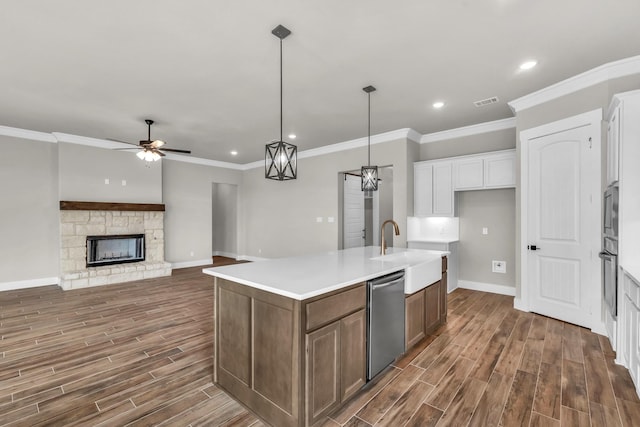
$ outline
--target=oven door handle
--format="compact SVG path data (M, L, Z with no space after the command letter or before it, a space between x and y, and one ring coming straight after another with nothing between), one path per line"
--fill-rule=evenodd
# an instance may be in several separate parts
M610 253L602 251L602 252L599 253L599 257L602 259L611 260L615 255L610 254Z

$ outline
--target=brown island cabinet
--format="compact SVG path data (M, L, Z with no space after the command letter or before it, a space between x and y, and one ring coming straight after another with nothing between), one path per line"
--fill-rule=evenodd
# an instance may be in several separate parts
M303 300L297 300L218 277L216 276L214 317L215 325L215 359L213 377L216 383L269 424L275 426L312 426L337 409L366 384L366 284L362 282L331 292ZM407 295L405 301L405 337L406 349L411 348L439 325L446 321L446 257L443 255L443 279L411 295Z

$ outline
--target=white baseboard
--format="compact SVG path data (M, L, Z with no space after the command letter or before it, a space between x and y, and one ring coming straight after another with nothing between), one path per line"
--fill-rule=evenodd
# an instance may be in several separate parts
M24 280L20 281L4 282L0 282L0 291L5 291L9 290L22 289L36 287L54 285L59 285L60 281L58 277L50 277L48 278L44 278Z
M605 326L604 322L600 321L599 322L595 322L597 323L591 329L592 332L607 337L607 330Z
M236 260L239 259L237 254L235 253L220 251L214 251L212 254L212 256L222 256L224 257L236 259Z
M458 287L461 288L480 291L511 296L515 296L515 287L510 286L487 283L478 282L463 280L458 279Z
M212 264L212 260L210 257L209 259L180 262L173 263L172 261L171 265L172 269L178 269L192 267L202 266L206 265L210 265Z
M521 298L516 298L518 297L514 298L514 308L521 311L528 312L530 311L527 305L523 302Z

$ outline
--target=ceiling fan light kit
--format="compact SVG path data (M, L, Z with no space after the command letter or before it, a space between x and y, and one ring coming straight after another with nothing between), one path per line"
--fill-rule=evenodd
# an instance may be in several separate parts
M280 181L297 179L297 146L283 141L283 82L282 59L282 40L292 33L283 25L279 25L272 30L272 34L280 39L280 139L265 145L265 178Z
M191 154L190 150L163 148L159 148L164 146L165 142L161 140L151 140L151 125L155 122L150 119L144 119L148 127L148 136L146 140L140 140L138 145L136 147L140 150L135 154L138 158L147 162L152 162L160 160L161 158L165 156L164 151L188 154ZM113 139L111 139L117 142L128 144L130 143ZM116 150L129 150L132 148L119 148Z
M361 190L366 192L377 191L378 187L378 166L371 166L370 155L371 124L371 93L377 89L371 85L363 88L363 91L367 93L368 97L368 162L367 166L361 166Z

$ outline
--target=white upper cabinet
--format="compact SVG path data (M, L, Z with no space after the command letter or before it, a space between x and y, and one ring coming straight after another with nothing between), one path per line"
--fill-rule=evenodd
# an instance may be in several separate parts
M503 151L414 163L414 216L453 216L455 211L454 202L454 191L475 190L516 187L516 159L515 150L505 150Z
M453 216L453 200L452 177L452 166L451 162L438 162L433 165L433 214L439 216Z
M497 154L492 154L484 156L484 188L500 188L515 187L516 183L516 159L515 150L509 150L508 152L504 152Z
M617 182L619 178L619 157L620 135L620 106L617 102L610 113L607 130L607 186Z
M451 162L445 161L431 161L427 162L418 162L414 164L414 216L453 216L453 199L452 176L452 167Z
M455 179L454 190L468 190L481 189L484 184L484 170L483 159L479 157L473 157L475 158L462 159L455 162L454 167L454 175Z
M454 190L457 191L502 188L515 187L516 181L516 161L515 150L506 150L498 152L459 157L452 159L454 167Z
M433 200L432 196L433 176L433 165L424 163L414 163L414 216L428 216L433 214Z

